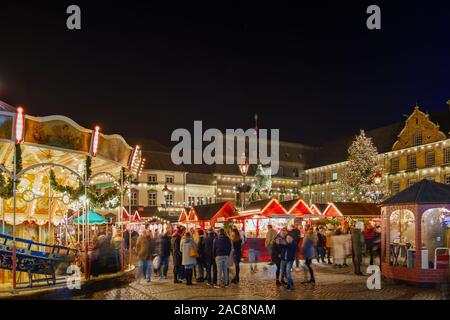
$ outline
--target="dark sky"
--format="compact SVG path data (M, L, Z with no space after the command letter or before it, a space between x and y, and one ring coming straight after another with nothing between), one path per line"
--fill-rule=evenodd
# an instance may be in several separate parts
M450 95L450 1L313 1L300 4L283 2L254 2L246 7L238 3L211 1L214 5L192 1L180 3L168 1L165 8L146 1L105 2L99 1L80 2L46 1L16 4L12 1L0 4L0 99L15 105L22 104L28 113L36 116L64 114L87 128L100 123L103 132L121 134L134 143L136 137L155 138L166 144L173 129L181 127L192 129L194 120L204 120L204 127L231 128L247 128L253 125L253 113L259 113L261 128L280 128L281 139L312 144L337 137L403 120L403 114L409 114L417 100L426 112L445 108ZM82 31L66 30L66 9L69 4L79 4L82 10ZM382 11L382 30L370 31L366 28L366 9L369 4L378 4Z

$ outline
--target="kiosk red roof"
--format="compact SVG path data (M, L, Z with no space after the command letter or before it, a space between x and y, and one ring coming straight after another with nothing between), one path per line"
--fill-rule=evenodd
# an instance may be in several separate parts
M239 212L240 216L257 215L262 215L270 218L274 214L288 214L287 210L275 199L264 199L266 200L261 200L250 203L243 211Z
M213 220L215 221L220 218L224 218L225 219L230 217L234 215L235 211L236 211L232 202L230 201L221 202L210 204L195 206L192 207L189 212L188 221L209 221Z
M334 202L329 204L327 208L323 213L326 217L341 217L345 216L356 217L364 217L371 218L380 217L381 213L381 209L377 204L373 203L365 203L343 202Z
M299 199L292 199L294 200L283 201L279 203L286 209L286 210L288 214L294 214L298 217L303 217L301 216L308 215L313 214L313 213L303 200Z

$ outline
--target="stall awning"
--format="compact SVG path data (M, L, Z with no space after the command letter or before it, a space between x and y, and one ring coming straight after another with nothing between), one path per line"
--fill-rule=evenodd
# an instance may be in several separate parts
M270 217L274 214L288 214L285 208L275 199L264 199L266 200L261 200L250 203L244 210L239 212L239 216L256 215L260 215Z
M71 221L75 224L83 224L87 222L91 225L102 224L107 224L108 222L109 221L97 213L91 210L88 213L88 215L84 214L77 218L75 218Z
M303 200L299 199L292 199L294 200L289 200L280 202L280 203L286 210L288 214L292 214L296 215L297 218L301 218L305 215L309 215L313 213Z

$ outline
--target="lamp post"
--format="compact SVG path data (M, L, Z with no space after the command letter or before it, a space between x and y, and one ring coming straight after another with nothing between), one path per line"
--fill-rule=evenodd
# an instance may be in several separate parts
M244 192L242 204L242 207L245 208L245 204L246 186L246 176L248 172L249 166L249 164L246 156L243 153L241 160L238 164L239 169L243 178L243 184Z

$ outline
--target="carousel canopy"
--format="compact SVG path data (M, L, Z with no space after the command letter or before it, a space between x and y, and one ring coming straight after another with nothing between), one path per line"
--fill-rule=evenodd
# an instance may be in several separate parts
M88 213L88 215L86 219L86 214L82 214L79 218L76 218L72 220L74 224L82 224L88 222L90 225L101 224L107 224L108 222L108 220L103 217L95 212L91 210Z
M382 206L394 205L403 204L446 204L450 203L450 185L439 183L425 179L420 181L400 192L386 200L382 204Z

